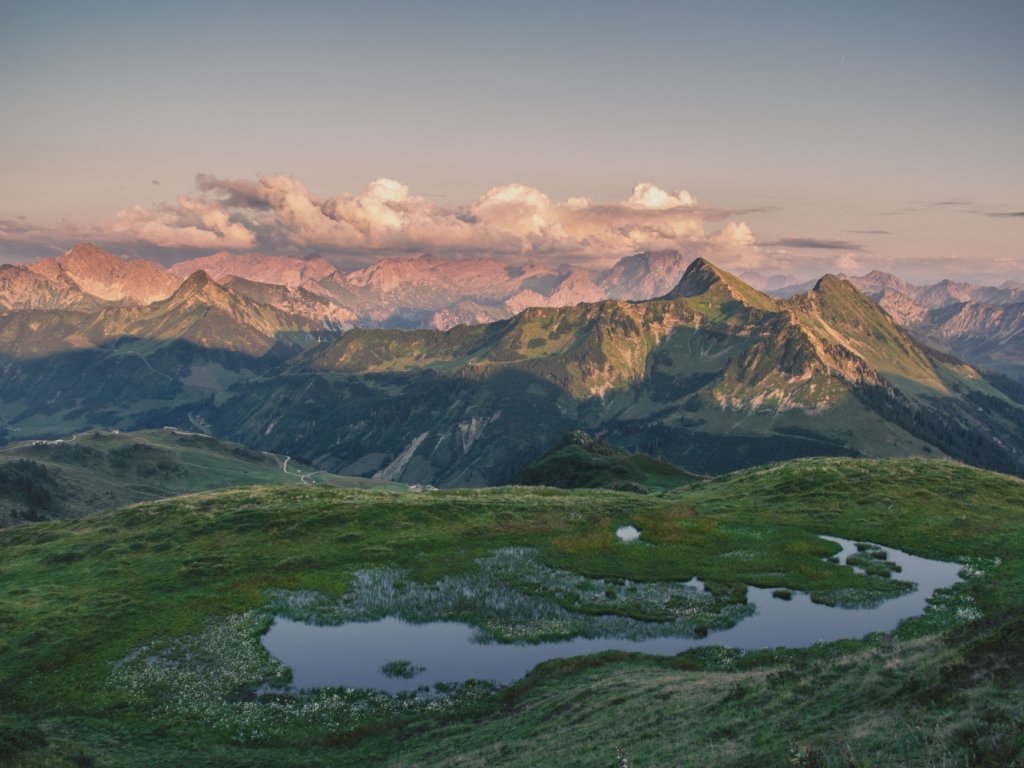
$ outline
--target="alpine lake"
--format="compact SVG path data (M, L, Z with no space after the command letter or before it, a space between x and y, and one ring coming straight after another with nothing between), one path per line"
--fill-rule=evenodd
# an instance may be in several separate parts
M445 579L432 586L403 583L400 574L385 569L360 573L353 592L331 606L313 595L279 593L275 598L279 612L261 641L268 653L291 670L290 691L324 688L373 689L393 694L413 692L420 696L436 696L470 680L510 685L543 661L612 651L672 656L704 644L749 651L767 648L802 648L821 642L859 638L869 633L893 631L902 620L922 614L935 591L950 588L960 580L961 564L925 559L896 549L822 535L842 548L829 561L850 567L857 573L888 577L907 585L901 593L866 604L819 604L800 591L747 587L745 603L720 605L698 578L672 585L584 578L542 567L528 550L506 549L481 562L480 575ZM623 601L674 606L674 617L667 621L642 621L616 613L613 604ZM559 584L586 595L589 602L601 597L609 603L609 613L577 615L559 599ZM493 620L483 626L436 619L469 606ZM640 529L628 524L615 531L621 546L645 546ZM507 631L518 624L534 642L519 641Z

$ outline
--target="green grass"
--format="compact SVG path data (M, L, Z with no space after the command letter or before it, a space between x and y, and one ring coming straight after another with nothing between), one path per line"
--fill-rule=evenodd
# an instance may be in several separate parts
M518 488L395 495L316 487L258 487L158 501L74 521L40 523L0 532L0 744L5 729L40 728L49 744L19 751L12 765L73 765L91 757L97 765L614 765L619 748L634 766L783 766L803 747L820 750L829 765L1017 765L1024 753L1024 658L1018 638L1024 626L1024 481L944 462L804 460L702 481L679 491L650 495ZM980 571L945 606L905 625L896 634L799 650L742 654L711 648L667 659L617 654L549 662L503 693L456 697L446 710L414 707L333 730L297 721L272 741L244 746L193 718L153 715L158 699L132 698L109 683L112 664L146 643L200 634L209 617L234 617L267 605L269 590L311 590L331 597L345 593L356 570L379 567L402 568L410 579L427 582L476 569L475 560L509 545L535 548L546 565L593 577L662 581L700 576L728 596L748 584L828 595L850 588L871 592L890 589L895 579L864 577L822 560L836 549L815 534L831 534L895 547L927 557L972 561ZM626 521L638 525L650 547L618 545L613 529Z
M96 429L57 441L19 441L0 449L0 525L49 518L72 517L129 504L188 493L240 486L276 484L303 484L302 475L309 475L306 481L346 488L405 490L401 484L326 473L293 458L289 461L285 472L285 456L256 451L240 445L173 429L120 432ZM26 498L25 487L2 482L13 466L31 461L34 473L50 498L48 504Z
M581 431L575 431L566 436L558 446L521 468L512 482L525 485L543 485L565 488L599 488L646 493L652 490L668 490L693 482L699 477L673 465L650 456L618 449Z

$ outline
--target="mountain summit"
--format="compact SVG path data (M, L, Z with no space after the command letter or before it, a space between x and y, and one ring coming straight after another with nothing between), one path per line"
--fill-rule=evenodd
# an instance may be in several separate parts
M106 301L145 305L167 297L176 289L181 281L154 262L138 259L128 260L122 259L90 243L83 243L76 246L58 258L44 259L30 266L31 270L51 280L67 279L89 295Z
M701 297L722 302L737 302L747 308L768 311L776 311L778 306L775 300L755 289L736 276L718 267L702 257L698 257L690 264L677 284L665 297L670 300Z
M707 293L714 285L728 281L728 273L720 270L704 258L700 257L690 263L679 282L667 296L668 299L673 299L698 296Z

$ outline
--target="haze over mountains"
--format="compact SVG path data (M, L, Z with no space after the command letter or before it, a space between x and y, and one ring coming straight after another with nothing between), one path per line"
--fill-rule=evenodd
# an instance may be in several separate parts
M143 305L140 298L167 289L147 284L148 276L173 274L135 261L123 269L101 256L102 274L116 276L119 304L81 289L89 276L56 260L50 305L66 297L68 308L50 308L27 299L40 274L26 267L8 268L22 308L7 309L0 324L0 414L9 436L56 435L94 425L124 428L183 426L312 461L326 470L381 479L454 485L498 484L574 429L588 429L614 445L659 455L694 472L715 473L781 458L811 455L947 455L1006 472L1024 473L1024 412L1018 387L921 346L851 282L827 275L806 292L787 299L773 298L700 258L683 270L677 253L630 256L605 273L512 267L486 260L400 259L348 274L328 271L326 263L219 257L208 263L222 282L203 271L193 272L163 299ZM375 322L426 321L455 299L507 315L511 298L527 292L569 306L531 307L510 318L442 330L340 329L367 316L376 297L387 304ZM602 291L661 295L643 300L603 299ZM247 265L249 277L227 276Z

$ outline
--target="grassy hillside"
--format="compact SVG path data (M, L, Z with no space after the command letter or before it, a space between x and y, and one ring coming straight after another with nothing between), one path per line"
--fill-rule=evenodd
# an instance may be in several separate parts
M402 485L361 478L349 478L321 472L302 462L283 456L261 452L201 435L169 429L128 432L94 430L62 440L18 442L0 449L0 525L62 517L74 517L137 502L235 486L306 483L324 483L341 487L403 489Z
M599 488L646 493L652 490L670 489L698 480L697 476L668 463L644 454L636 454L618 449L581 431L574 431L568 435L552 450L521 468L512 482L524 485L543 485L562 488Z
M0 745L13 743L11 765L406 765L611 766L624 754L631 766L862 766L1019 765L1024 755L1024 657L1018 639L1024 620L1024 481L941 461L804 460L702 481L670 493L648 495L518 488L391 495L319 487L251 488L154 502L75 521L41 523L0 531ZM346 593L359 569L400 568L406 580L433 582L444 574L472 574L478 558L509 545L535 548L542 563L584 576L661 581L702 577L722 604L743 600L744 584L808 591L819 599L889 593L899 586L890 578L860 576L825 559L835 548L815 534L833 534L969 564L966 582L895 634L792 651L739 654L710 648L664 659L618 654L546 663L517 685L494 693L469 688L439 703L388 700L342 691L306 700L254 696L268 663L258 644L274 589L309 591L332 597ZM117 661L152 641L183 649L162 680L125 688L115 673ZM624 521L640 527L649 546L620 546L613 532ZM634 609L604 597L600 606L573 602L576 611ZM458 618L485 623L489 616L464 608Z

